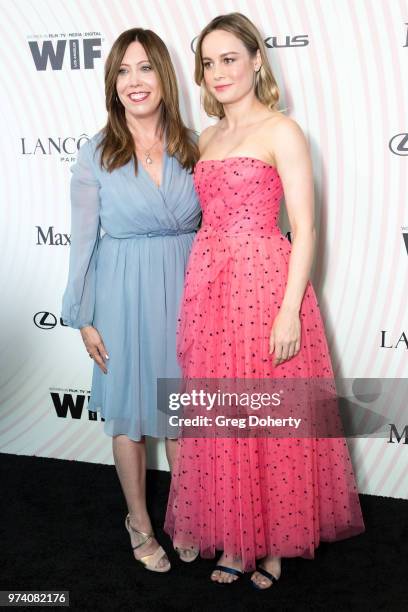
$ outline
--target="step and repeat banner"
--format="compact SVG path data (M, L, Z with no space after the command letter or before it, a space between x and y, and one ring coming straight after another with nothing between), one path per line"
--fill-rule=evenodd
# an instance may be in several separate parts
M408 104L408 0L278 0L236 1L205 0L1 0L1 177L1 323L0 452L112 464L111 439L105 435L99 417L87 409L93 368L78 331L65 327L60 320L61 301L67 278L70 243L69 173L79 148L105 124L103 65L113 41L124 30L134 27L152 28L168 45L178 76L184 122L200 131L212 122L200 108L199 89L193 81L194 42L201 29L216 15L236 11L246 14L261 29L281 94L281 107L301 125L310 144L314 167L318 236L313 281L323 316L334 367L345 415L361 415L360 430L348 440L360 492L408 499L408 398L401 386L408 378L408 202ZM163 445L149 440L149 466L167 470ZM378 417L381 427L363 429L368 415ZM284 233L289 229L283 213L281 226ZM384 396L390 412L381 414Z

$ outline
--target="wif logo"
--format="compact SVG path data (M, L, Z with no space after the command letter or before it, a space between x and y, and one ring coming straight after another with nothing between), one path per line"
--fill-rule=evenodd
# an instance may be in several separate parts
M77 420L81 419L84 412L88 414L88 420L93 421L98 421L98 413L85 409L85 402L88 406L90 391L74 390L49 389L54 408L57 417L62 418L66 418L70 417ZM103 416L99 420L104 421ZM65 391L62 394L61 391Z
M57 40L52 39L39 41L36 40L28 42L32 57L37 71L45 71L48 67L55 71L63 70L63 66L68 66L73 70L78 70L82 68L90 70L95 68L95 59L101 58L101 49L102 39L100 36L83 38L81 34L58 34L53 38L60 38Z

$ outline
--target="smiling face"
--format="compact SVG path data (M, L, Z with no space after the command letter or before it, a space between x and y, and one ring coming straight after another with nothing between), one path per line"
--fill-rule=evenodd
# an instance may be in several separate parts
M162 97L160 84L158 76L148 59L146 52L140 42L134 41L128 46L121 63L116 83L116 88L117 94L126 111L136 118L140 118L153 114L158 110Z
M232 33L222 30L214 30L205 36L201 46L204 80L207 90L222 104L234 103L254 91L254 83L255 71L259 69L261 64L259 49L256 55L251 56L242 41Z

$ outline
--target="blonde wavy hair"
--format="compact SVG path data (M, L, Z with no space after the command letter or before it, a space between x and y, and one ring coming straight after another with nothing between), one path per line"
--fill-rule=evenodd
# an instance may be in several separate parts
M212 31L221 30L231 33L241 40L251 57L254 57L259 49L262 62L260 70L256 73L255 86L255 94L259 101L271 110L284 112L277 108L279 101L279 90L268 59L266 48L259 30L247 17L240 13L235 12L215 17L201 32L198 38L195 56L195 81L201 88L201 95L203 107L207 115L221 118L225 116L223 105L207 90L204 79L204 71L202 55L202 44L205 37Z
M106 124L103 130L103 137L97 147L101 150L101 165L110 172L126 164L133 158L136 175L138 165L133 138L127 125L124 108L117 95L116 82L124 55L129 45L135 41L139 41L143 47L150 63L157 74L163 96L160 105L160 133L165 136L168 154L177 158L182 167L191 172L199 156L195 133L184 125L180 114L178 89L175 71L166 45L158 35L149 29L133 28L121 33L114 43L105 62L105 89L106 107L108 115Z

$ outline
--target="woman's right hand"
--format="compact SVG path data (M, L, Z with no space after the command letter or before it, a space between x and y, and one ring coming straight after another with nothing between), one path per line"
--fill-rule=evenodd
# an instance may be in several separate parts
M107 370L105 363L109 358L101 336L95 327L91 326L86 326L79 329L88 354L92 357L102 371L106 374Z

